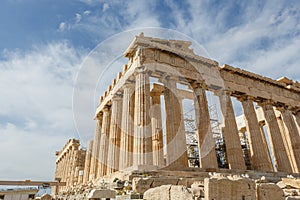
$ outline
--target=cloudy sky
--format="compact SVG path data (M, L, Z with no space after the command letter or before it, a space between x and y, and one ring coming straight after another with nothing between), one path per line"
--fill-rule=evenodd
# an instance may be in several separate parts
M144 30L145 34L152 35L150 29L164 28L164 30L171 29L189 37L202 46L210 57L222 64L226 63L241 68L275 79L284 76L300 81L300 0L281 1L277 0L264 1L258 0L249 1L235 0L213 1L209 0L189 1L156 0L150 1L135 0L129 1L73 0L1 0L0 5L0 155L0 179L14 179L53 180L55 161L54 152L62 147L68 138L92 137L94 123L92 119L94 108L97 103L92 101L80 104L81 98L73 99L73 93L77 88L81 88L79 93L89 99L94 100L90 95L92 90L97 99L101 94L97 88L108 88L105 84L96 85L99 81L99 73L103 72L107 64L99 58L96 69L97 73L82 76L85 67L90 65L92 61L86 58L93 49L111 60L109 50L105 44L106 40L115 47L120 46L119 56L122 50L130 41L134 34ZM105 71L114 78L116 72L122 69L120 58L114 61L114 68L109 68ZM117 40L109 40L123 35L125 41L121 44ZM121 34L125 32L130 32L128 37ZM78 121L82 122L81 127L77 125ZM111 80L111 76L105 77Z

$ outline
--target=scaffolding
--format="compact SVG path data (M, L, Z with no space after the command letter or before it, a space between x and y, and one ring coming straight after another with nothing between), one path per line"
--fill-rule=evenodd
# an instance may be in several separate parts
M196 124L194 114L194 109L190 110L184 114L184 120L186 136L187 146L187 150L189 167L200 167L199 160L198 139ZM213 104L209 106L210 121L211 129L211 135L212 133L214 140L215 138L215 147L217 159L219 168L228 168L228 165L226 155L226 148L223 135L221 131L220 124L218 117L217 108L216 104Z

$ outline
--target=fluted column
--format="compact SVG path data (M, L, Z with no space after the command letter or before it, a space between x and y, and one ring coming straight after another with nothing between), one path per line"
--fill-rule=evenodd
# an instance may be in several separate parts
M216 158L215 145L215 141L211 130L209 110L208 109L208 105L206 97L206 92L204 86L199 84L200 83L193 83L192 86L194 90L195 99L194 102L196 118L198 138L198 145L199 153L200 167L203 168L218 168L217 157Z
M224 128L224 135L226 148L227 158L230 170L231 169L246 169L245 162L238 133L237 125L236 122L233 108L231 100L229 95L225 93L223 93L219 95L220 101L221 110L225 127Z
M90 170L91 162L92 154L93 144L93 140L92 140L88 142L88 144L86 152L85 164L84 168L83 183L87 183L90 179L89 180L90 174Z
M277 171L290 172L292 172L292 170L288 157L281 134L273 108L273 106L265 103L261 104L261 106L262 106L265 118L266 126L268 131L268 135L273 154L274 154L274 160Z
M259 123L260 131L262 136L263 142L263 146L264 144L265 149L267 149L268 157L269 155L269 160L271 160L271 162L272 162L270 150L267 142L265 131L264 129L265 121L260 121ZM272 168L274 172L274 170L273 163L272 164Z
M83 182L83 176L84 174L83 173L84 167L78 166L76 170L77 176L77 185L84 183Z
M167 165L179 169L183 167L188 167L187 151L186 146L186 138L185 133L181 99L178 97L177 92L176 81L169 77L165 77L165 80L161 80L164 84L164 93L166 120L166 154L167 152L166 159Z
M70 186L74 186L76 173L76 166L78 165L78 161L79 153L78 146L73 146L73 152L71 164L70 170L71 170L70 176L69 180L70 178Z
M150 113L150 84L149 75L144 66L138 68L135 74L135 82L136 80L135 89L135 108L134 113L135 111L134 118L134 140L133 153L134 151L133 160L133 166L136 167L149 165L153 165L152 146L152 138Z
M70 150L69 148L68 155L66 165L66 174L65 179L67 188L69 186L70 186L71 170L71 163L73 158L72 158L74 150L73 149L72 147Z
M65 155L64 168L63 177L63 181L66 182L66 186L64 186L65 189L68 185L69 181L68 182L69 178L68 176L69 172L69 165L71 153L71 149L68 149Z
M62 165L63 167L61 172L62 176L61 177L62 179L61 180L62 182L66 182L66 174L67 168L66 163L67 159L66 158L67 154L64 154L62 157ZM65 186L62 186L63 189Z
M264 135L262 135L260 129L258 121L252 100L248 99L240 99L241 101L244 112L244 116L246 124L246 128L249 136L250 151L250 155L251 165L254 170L271 171L273 171L272 163L268 154L268 150L266 149L264 145L263 140Z
M103 110L103 119L101 133L100 145L99 154L99 166L98 171L97 173L99 174L98 177L99 178L105 175L106 175L107 169L107 157L109 136L110 126L110 109L107 107L106 106Z
M134 92L134 84L129 82L128 82L124 84L123 89L123 99L122 112L121 133L120 159L119 166L120 169L124 169L129 167L132 166L133 162L133 142L134 128L133 124L134 120L134 103L135 99Z
M111 100L111 115L110 130L108 147L107 166L107 174L110 174L118 170L119 170L119 163L120 147L121 131L122 111L122 98L121 94L115 94Z
M294 155L292 149L291 139L290 139L288 130L286 128L282 119L282 116L278 117L277 116L277 121L281 134L285 148L289 160L291 165L292 171L295 172L297 168L296 165L294 158L293 160Z
M151 93L152 101L152 105L151 109L152 113L151 113L152 133L153 153L153 165L159 166L163 166L164 164L163 142L162 124L161 107L161 103L160 98L161 92L159 91L152 91Z
M94 133L93 148L91 154L91 159L89 179L96 179L97 177L97 173L99 165L99 151L101 136L101 132L102 116L100 116L96 121L96 125Z
M281 112L283 121L286 127L288 132L287 139L289 142L291 146L290 147L291 152L290 152L292 156L291 157L294 164L294 171L292 172L299 173L300 167L300 136L298 130L298 128L294 119L293 116L292 112L290 110L283 108L280 109Z

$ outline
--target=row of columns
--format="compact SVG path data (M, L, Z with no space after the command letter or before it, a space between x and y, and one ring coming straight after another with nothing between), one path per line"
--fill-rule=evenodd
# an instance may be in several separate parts
M83 183L84 179L83 174L86 156L86 151L78 148L80 145L78 140L69 140L65 147L67 147L61 151L57 153L57 156L59 156L59 158L56 162L56 166L55 177L57 179L61 179L58 181L62 182L66 182L66 187L74 186L74 185ZM59 189L64 189L65 187L61 185Z
M115 93L111 100L111 104L103 109L98 117L94 140L90 158L86 158L86 161L90 160L90 166L86 163L85 174L90 173L84 177L85 181L98 178L116 171L129 168L134 169L148 168L150 166L167 166L180 169L188 166L185 132L181 101L177 93L176 80L169 76L159 79L164 85L163 93L165 104L166 132L166 154L164 160L164 148L162 130L162 118L160 97L162 93L154 90L150 91L150 74L144 67L139 67L134 75L134 81L128 79L123 86L122 93ZM281 110L283 122L287 128L289 134L283 134L279 127L272 104L263 103L262 106L269 138L276 165L277 171L298 172L300 164L299 152L300 136L291 111L285 109ZM204 83L192 82L191 87L194 93L194 101L198 139L199 159L201 168L217 168L218 166L215 149L215 142L211 132L209 111L206 96L206 88ZM252 99L248 97L239 98L241 102L245 117L246 127L249 136L251 165L254 170L273 171L272 161L269 152L264 132L259 124ZM218 93L224 125L223 134L225 139L227 158L230 169L246 169L243 153L241 146L230 93L224 92ZM295 116L299 124L299 116L297 112Z
M250 157L252 169L266 171L279 171L291 173L291 172L298 173L299 171L299 154L299 143L300 145L299 125L297 119L297 113L294 115L289 109L282 107L275 107L280 112L280 116L276 116L274 108L271 102L260 102L259 105L261 106L264 116L263 121L258 121L252 98L250 97L244 97L238 99L241 101L244 112L244 116L246 128L248 135L250 150ZM264 128L264 124L266 127L267 133L270 149L269 149ZM275 166L275 170L273 167L273 162Z

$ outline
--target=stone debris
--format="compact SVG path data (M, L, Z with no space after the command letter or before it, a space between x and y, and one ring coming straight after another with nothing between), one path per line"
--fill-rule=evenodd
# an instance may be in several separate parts
M144 200L162 200L160 199L167 200L194 200L191 190L184 186L178 185L163 185L158 187L152 188L148 190L144 193Z
M116 192L114 190L106 189L94 189L88 194L87 198L89 199L110 198L115 198L116 196Z

